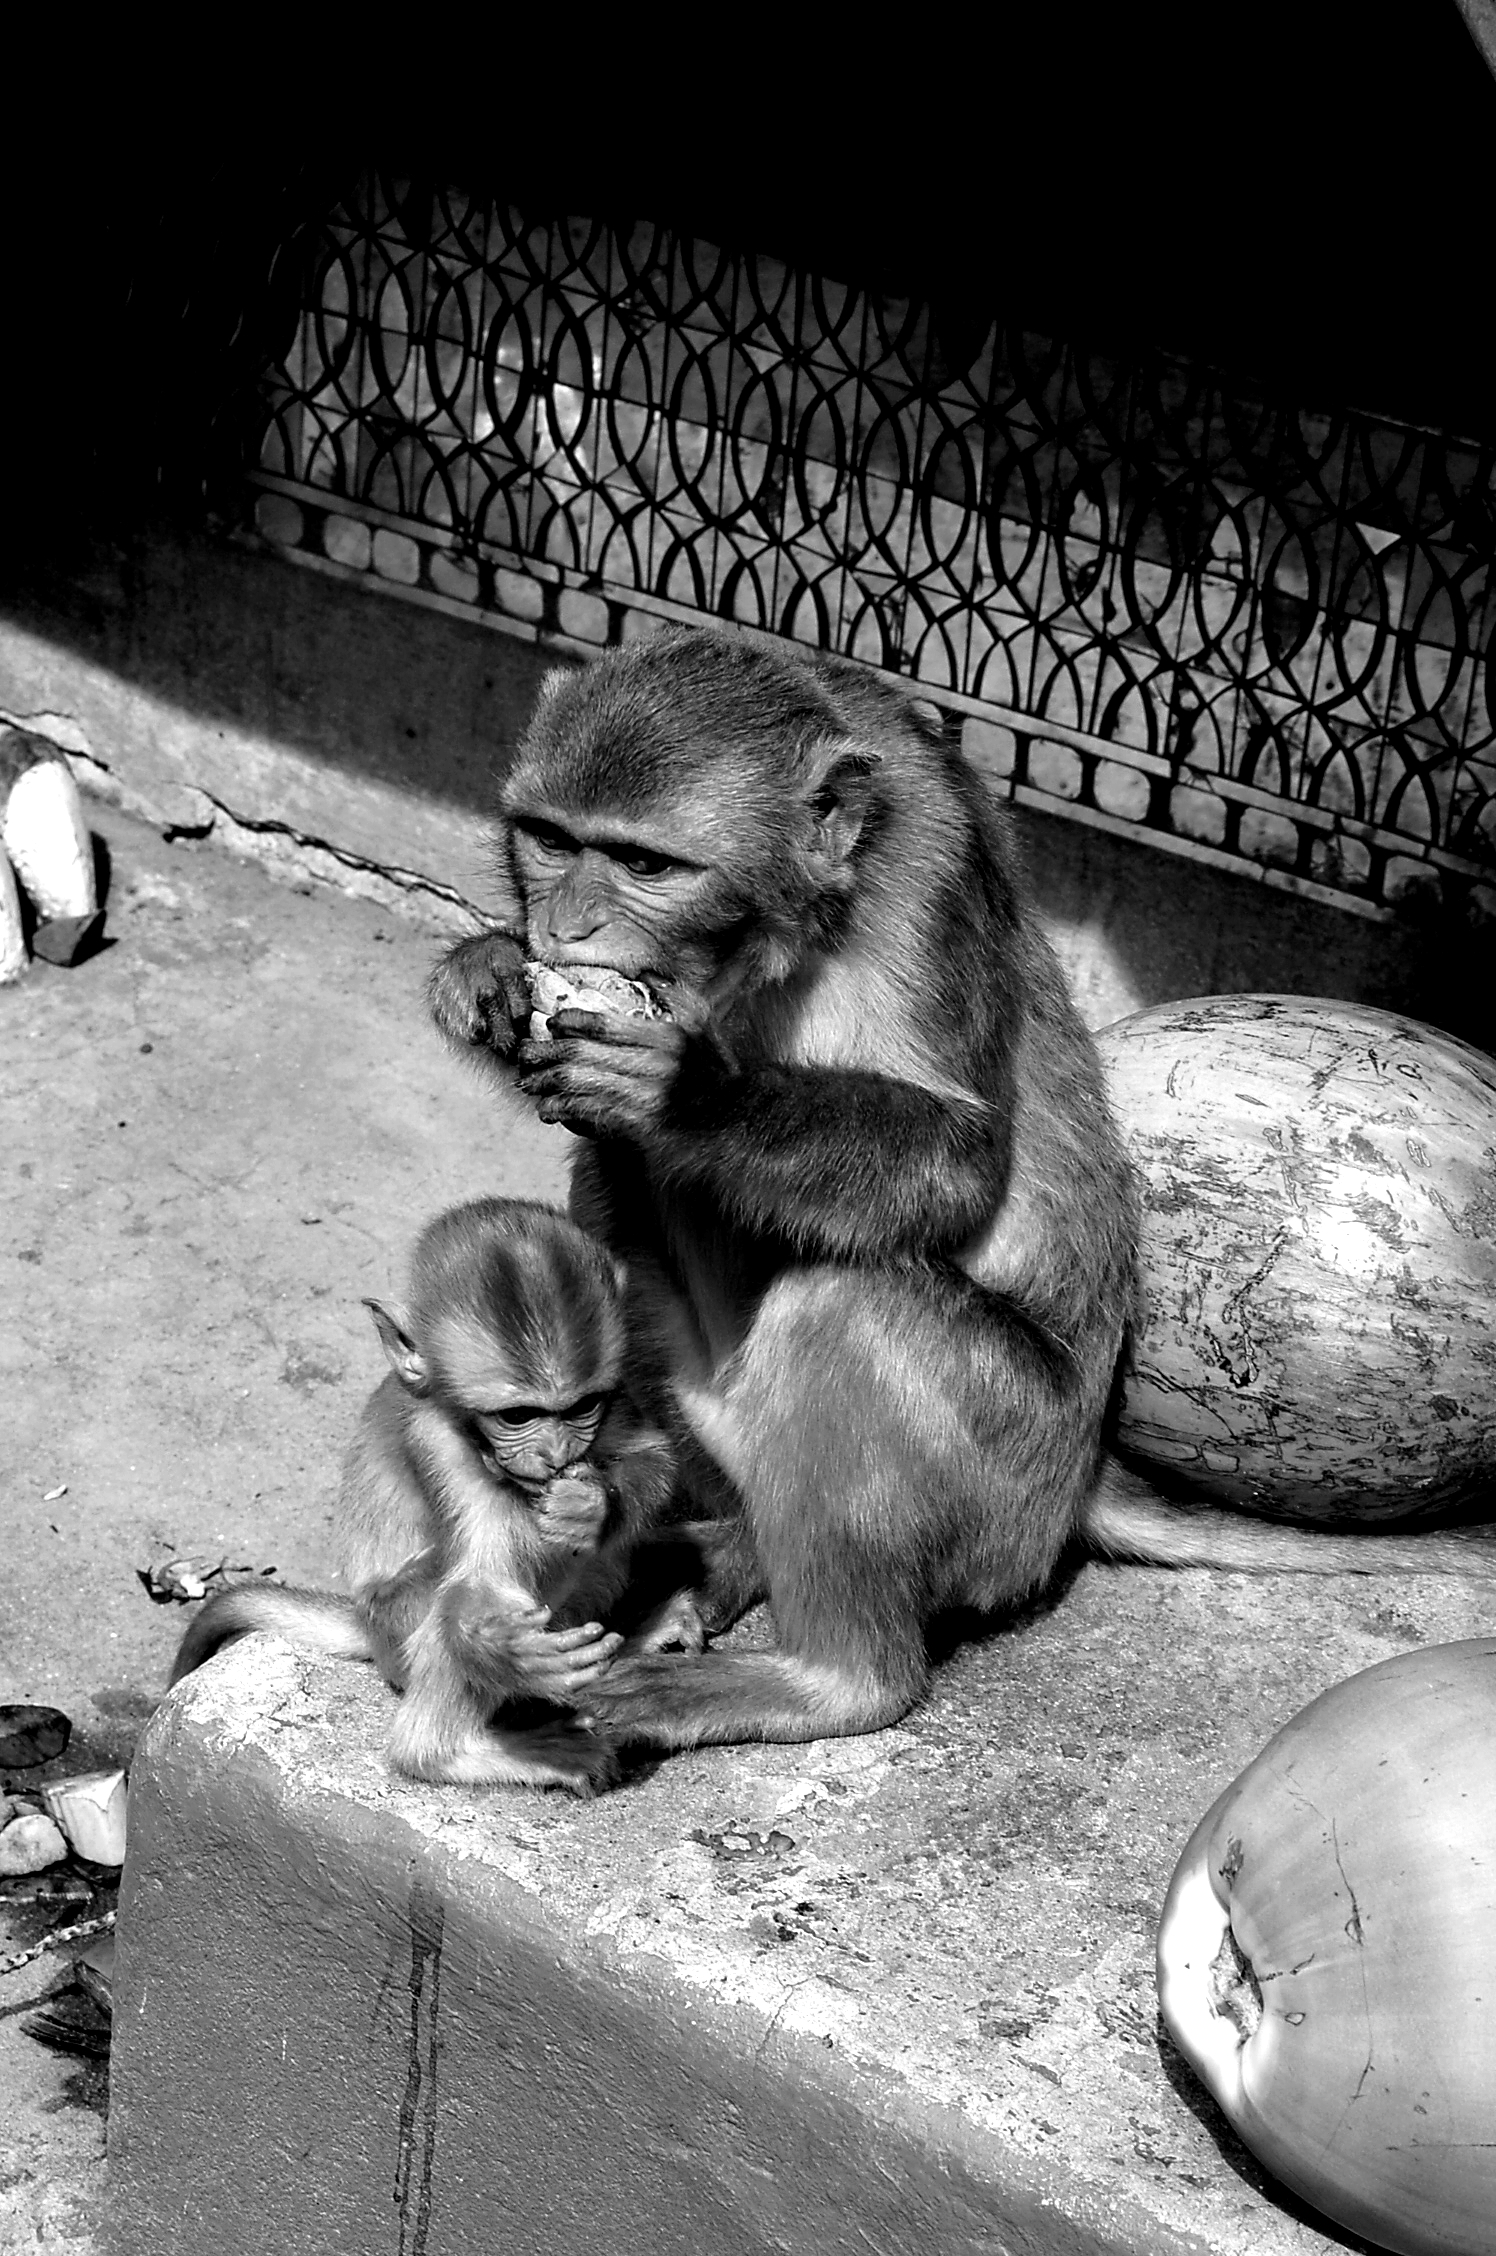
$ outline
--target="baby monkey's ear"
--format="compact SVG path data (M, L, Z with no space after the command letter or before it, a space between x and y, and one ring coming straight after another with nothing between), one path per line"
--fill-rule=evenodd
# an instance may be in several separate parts
M365 1298L363 1303L371 1312L392 1371L401 1384L415 1396L426 1395L430 1386L430 1374L428 1362L412 1335L405 1311L373 1298Z

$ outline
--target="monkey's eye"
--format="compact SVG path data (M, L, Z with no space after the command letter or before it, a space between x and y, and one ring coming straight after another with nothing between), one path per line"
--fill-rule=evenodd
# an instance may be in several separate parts
M530 841L544 852L559 855L576 853L576 843L560 826L528 817L518 825Z
M582 1424L600 1414L607 1400L606 1394L600 1391L583 1397L561 1414L569 1424Z
M645 878L656 877L676 868L678 864L667 855L640 846L616 850L616 858L630 874Z
M501 1425L514 1429L539 1422L548 1414L543 1409L531 1406L518 1406L493 1410L480 1415L484 1423Z

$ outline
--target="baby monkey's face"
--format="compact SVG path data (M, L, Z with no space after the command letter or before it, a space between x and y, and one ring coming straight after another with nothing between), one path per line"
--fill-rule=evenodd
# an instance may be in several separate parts
M482 1460L490 1473L526 1488L539 1488L586 1457L596 1438L607 1403L607 1395L599 1389L564 1404L504 1401L473 1412L471 1418Z

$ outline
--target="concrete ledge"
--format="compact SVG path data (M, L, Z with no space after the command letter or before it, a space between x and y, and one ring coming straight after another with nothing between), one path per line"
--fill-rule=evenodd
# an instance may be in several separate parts
M421 1789L391 1779L381 1759L389 1697L364 1669L310 1662L263 1638L233 1648L170 1699L151 1724L133 1774L110 2125L116 2256L474 2255L500 2247L545 2256L603 2243L630 2256L907 2253L1300 2256L1336 2246L1266 2185L1156 2033L1151 1958L1156 1906L1193 1819L1279 1722L1328 1682L1407 1643L1476 1633L1485 1620L1477 1593L1437 1579L1294 1581L1084 1567L1049 1609L954 1657L909 1725L861 1740L675 1757L601 1802Z

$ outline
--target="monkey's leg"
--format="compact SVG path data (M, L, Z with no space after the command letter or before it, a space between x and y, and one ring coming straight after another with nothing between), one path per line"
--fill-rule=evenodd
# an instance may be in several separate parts
M390 1732L390 1757L397 1770L433 1782L477 1786L500 1785L558 1786L584 1797L615 1783L618 1767L611 1744L588 1725L563 1715L507 1729L489 1721L493 1705L469 1684L448 1640L440 1609L434 1605L407 1643L405 1658L408 1681Z
M873 1274L826 1268L789 1272L770 1289L722 1394L682 1397L685 1413L741 1492L751 1545L765 1572L780 1651L621 1657L589 1698L589 1708L618 1735L676 1746L740 1739L794 1740L870 1730L898 1719L927 1684L926 1622L943 1606L1011 1600L1045 1579L1072 1525L1096 1458L1096 1434L1065 1378L1065 1356L1048 1349L1016 1312L963 1277L925 1271Z
M441 1561L434 1545L413 1554L397 1571L363 1584L357 1594L357 1610L366 1627L373 1657L386 1681L397 1689L405 1687L405 1647L431 1608Z

